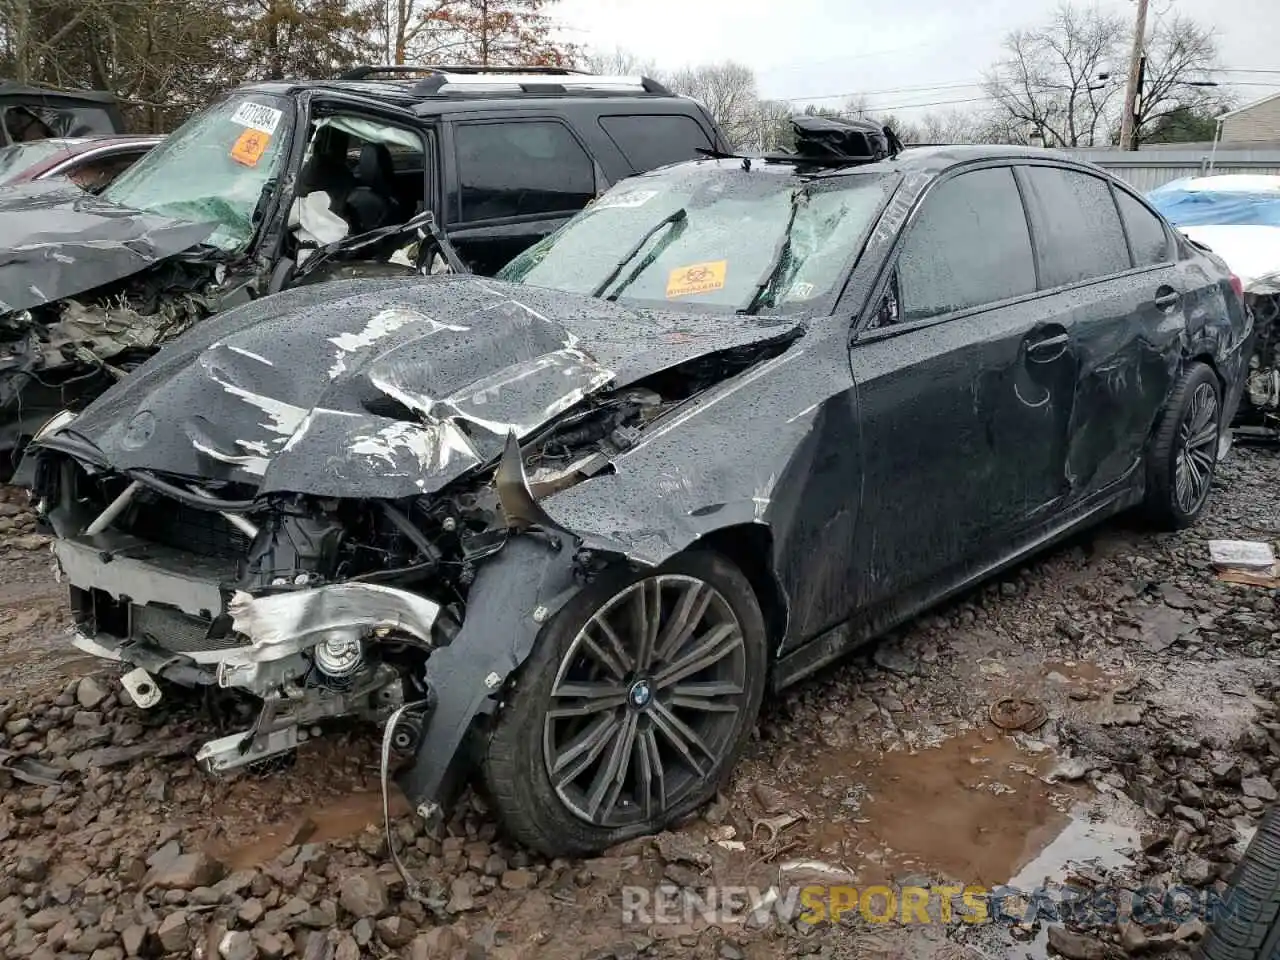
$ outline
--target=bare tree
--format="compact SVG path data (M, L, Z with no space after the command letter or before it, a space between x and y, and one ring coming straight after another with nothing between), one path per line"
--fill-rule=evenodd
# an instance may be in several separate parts
M675 92L691 97L704 105L720 125L731 145L738 147L759 142L760 113L755 73L748 66L730 61L722 63L682 69L668 78L667 83Z
M586 50L578 60L583 68L594 74L610 76L644 76L659 80L661 72L653 60L642 58L632 52L621 47L616 47L612 51L596 50Z
M1050 23L1038 29L1014 31L1003 41L1007 56L993 65L986 73L984 87L995 104L994 112L1037 134L1047 146L1092 146L1110 137L1119 85L1098 79L1113 63L1119 62L1119 48L1125 25L1118 15L1066 3L1059 7Z
M784 101L770 100L759 100L757 106L758 115L757 134L754 145L764 153L776 153L790 149L794 144L794 133L792 122L795 111L791 104Z
M864 94L859 94L845 99L839 111L840 115L852 119L868 119L872 112L868 97Z
M1202 86L1206 74L1218 65L1218 52L1214 31L1180 14L1158 19L1145 44L1146 60L1144 81L1136 113L1135 134L1138 139L1154 130L1163 120L1178 112L1213 113L1226 106L1229 100L1214 87Z
M405 64L412 58L415 62L428 63L449 51L449 41L442 41L441 35L448 32L444 18L449 4L448 0L380 0L376 27L386 63ZM455 37L451 43L458 43Z
M969 112L952 109L951 110L925 113L915 123L920 143L978 143L987 142L982 117Z

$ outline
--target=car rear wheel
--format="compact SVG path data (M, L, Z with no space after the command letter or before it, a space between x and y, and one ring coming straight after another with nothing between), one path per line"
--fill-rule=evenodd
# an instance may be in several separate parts
M1263 818L1244 856L1236 870L1221 913L1215 919L1206 938L1195 953L1196 960L1269 960L1280 955L1280 807L1273 806Z
M517 840L550 856L591 853L628 838L658 832L709 800L728 775L753 726L763 695L767 666L767 643L763 617L752 587L738 568L716 553L683 553L657 570L621 571L600 578L572 599L544 629L501 712L482 762L484 778L505 828Z
M1193 523L1205 508L1215 475L1222 417L1221 390L1216 373L1204 363L1196 362L1188 367L1170 395L1148 455L1145 509L1149 517L1160 526L1167 529L1180 529Z

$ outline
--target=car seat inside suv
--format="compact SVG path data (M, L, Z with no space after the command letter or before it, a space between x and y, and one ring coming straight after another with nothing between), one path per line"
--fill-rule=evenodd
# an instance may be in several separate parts
M346 217L352 224L354 234L362 233L401 222L406 218L395 195L396 173L389 148L383 143L368 142L361 146L355 178L355 186L346 197Z

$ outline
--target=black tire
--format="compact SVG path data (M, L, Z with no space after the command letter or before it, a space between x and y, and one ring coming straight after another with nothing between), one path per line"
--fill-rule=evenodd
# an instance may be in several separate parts
M1264 816L1242 860L1236 869L1224 908L1211 925L1209 933L1193 955L1201 960L1270 960L1280 957L1280 806L1273 806Z
M1192 362L1184 372L1169 396L1147 455L1144 512L1149 520L1161 529L1174 530L1185 528L1196 521L1208 500L1216 469L1218 445L1221 432L1222 401L1221 386L1214 371L1203 362ZM1191 474L1184 473L1183 483L1197 483L1188 477L1203 478L1203 490L1188 499L1179 481L1180 461L1184 456L1191 464ZM1188 433L1206 397L1211 395L1213 407L1211 422L1194 434ZM1206 444L1195 445L1212 427L1212 436Z
M659 569L636 572L620 569L600 577L577 595L543 628L534 649L503 704L481 760L481 773L502 825L515 840L550 857L593 853L626 839L656 833L701 807L724 783L752 731L764 693L768 663L767 634L759 604L747 577L723 556L709 551L677 555ZM603 665L578 638L595 616L614 617L635 599L636 591L656 590L659 603L677 589L681 601L702 595L696 581L710 588L708 607L689 606L701 612L668 661L655 658L653 671L688 659L716 631L732 632L734 621L742 637L730 636L731 650L706 669L734 669L738 691L723 701L736 707L690 714L672 700L676 685L688 691L705 672L667 679L665 689L654 672L651 682L623 669L601 682L629 691L620 705L593 709L591 722L578 716L580 741L595 724L622 725L624 729L608 734L609 745L581 776L591 779L593 769L611 784L615 780L602 772L616 744L619 757L626 757L627 801L614 797L605 813L621 810L632 822L588 821L581 809L576 814L564 792L564 779L559 793L549 770L554 750L556 724L573 724L576 720L551 716L556 693L582 681L565 679L584 664ZM694 777L691 765L672 753L676 742L665 737L675 710L687 724L715 724L716 737L701 735L698 742L719 745L715 761L704 755L705 775ZM674 761L683 786L660 811L655 809L653 784L658 782L657 796L666 797L667 766L645 758L649 748ZM697 630L711 614L720 620L699 635ZM644 807L639 806L641 765L645 772ZM659 653L665 630L650 644ZM640 685L646 691L643 705L637 706ZM633 666L639 660L627 639ZM669 608L662 624L675 620Z

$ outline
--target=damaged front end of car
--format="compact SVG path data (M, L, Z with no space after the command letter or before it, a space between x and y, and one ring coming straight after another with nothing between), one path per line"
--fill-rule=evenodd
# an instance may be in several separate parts
M799 324L707 318L668 329L609 305L582 323L583 336L478 280L419 281L435 299L411 308L405 280L368 280L332 283L336 299L302 288L213 319L172 346L78 417L67 416L34 441L38 513L54 534L58 567L70 587L79 649L126 664L125 685L142 708L157 702L161 683L234 692L260 705L250 729L203 744L197 758L212 773L233 771L294 749L334 718L359 718L385 725L384 760L408 759L400 784L421 812L440 812L467 768L467 741L499 706L503 690L532 650L542 625L603 568L633 562L608 538L609 517L595 531L563 529L542 506L555 494L614 471L614 459L640 444L650 427L716 386L787 350L803 332ZM305 339L296 319L311 311Z
M1245 437L1257 435L1273 439L1280 437L1280 272L1253 280L1244 288L1244 300L1253 317L1254 329L1254 344L1245 375L1245 386L1236 422L1237 433Z

